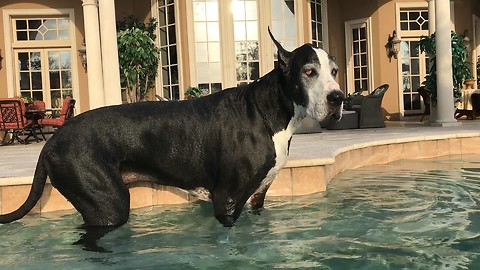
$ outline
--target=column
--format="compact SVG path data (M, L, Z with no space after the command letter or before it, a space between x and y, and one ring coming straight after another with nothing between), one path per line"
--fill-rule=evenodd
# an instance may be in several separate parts
M437 117L433 122L438 125L447 126L456 125L460 123L454 118L454 102L453 91L451 39L450 2L449 0L435 0L436 45L437 88Z
M100 35L99 28L98 9L96 0L82 0L83 2L85 38L87 57L87 69L88 80L89 102L90 109L101 107L105 105L105 99L103 82L102 59L101 54Z
M433 0L428 0L428 10L429 36L430 36L435 33L436 26L435 21L436 21L435 16L435 1ZM437 118L437 106L435 106L430 101L430 114L429 121L430 123L434 123ZM430 61L428 69L429 68L428 72L429 72L432 62L431 63Z
M101 0L99 3L99 10L100 26L101 44L103 71L105 105L113 105L122 103L121 94L120 77L118 53L115 11L115 0Z

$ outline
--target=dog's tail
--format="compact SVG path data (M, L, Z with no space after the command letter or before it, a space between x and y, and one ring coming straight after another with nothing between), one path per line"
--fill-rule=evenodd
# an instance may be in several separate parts
M35 172L31 189L29 194L25 202L16 210L8 214L0 215L0 223L9 223L14 221L20 219L30 212L36 204L41 197L43 192L47 177L47 171L44 165L44 160L41 154L37 164Z

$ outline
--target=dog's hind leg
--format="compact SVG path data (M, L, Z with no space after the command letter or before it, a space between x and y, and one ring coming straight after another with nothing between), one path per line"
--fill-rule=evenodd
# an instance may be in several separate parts
M266 195L267 192L271 184L271 183L258 190L251 196L250 201L251 209L255 211L259 210L264 207L264 202Z
M50 177L52 183L72 204L82 216L86 227L99 227L103 226L112 227L117 227L124 224L128 221L130 206L130 195L127 187L123 182L119 172L108 166L90 168L89 170L75 170L75 168L82 168L82 166L73 166L67 169L57 170L53 170Z

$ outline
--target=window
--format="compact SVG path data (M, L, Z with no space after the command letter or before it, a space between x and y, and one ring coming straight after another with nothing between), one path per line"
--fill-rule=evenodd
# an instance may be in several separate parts
M236 75L237 85L246 84L259 78L260 73L259 44L257 8L257 0L237 0L232 3L232 9L234 24L234 35L236 59Z
M16 59L18 64L17 69L18 79L17 83L20 96L31 98L35 100L43 100L53 109L60 109L64 98L69 97L73 97L72 92L72 76L71 55L70 50L55 49L22 49L16 50Z
M312 44L320 48L325 48L324 39L324 29L326 17L326 10L325 5L323 0L310 0L310 4L311 18L310 16L312 31Z
M34 19L14 19L15 30L16 36L15 34L16 41L53 40L69 40L69 23L67 18L36 18Z
M367 45L366 28L367 27L363 26L358 28L353 28L351 32L352 37L353 55L353 71L354 91L363 91L369 89L368 68L368 58Z
M161 68L161 78L163 89L163 97L174 100L180 99L179 74L179 68L177 54L176 24L175 17L175 6L173 0L158 0L159 14L159 20L160 42L161 60L160 64Z
M294 0L272 0L272 8L271 12L272 16L272 32L277 40L281 43L284 48L288 50L294 50L297 46L296 26L294 4ZM275 50L274 50L276 55L276 48Z
M428 11L423 9L407 9L409 10L404 10L400 11L400 27L402 31L429 30L428 21Z
M196 67L198 87L203 91L210 93L217 92L222 89L222 66L220 44L219 12L218 5L218 0L193 0L193 12L195 47Z
M372 75L373 73L371 65L371 57L372 55L370 45L371 40L370 33L370 18L347 22L346 27L347 38L346 42L347 54L347 89L349 93L373 90L372 81Z
M72 53L72 45L75 39L72 33L74 26L71 20L74 10L63 10L21 11L12 10L6 12L10 19L7 38L8 46L12 50L13 69L11 75L12 80L10 85L13 89L11 96L20 96L45 101L47 108L60 109L64 98L73 96L74 90L78 84L72 62L77 54Z

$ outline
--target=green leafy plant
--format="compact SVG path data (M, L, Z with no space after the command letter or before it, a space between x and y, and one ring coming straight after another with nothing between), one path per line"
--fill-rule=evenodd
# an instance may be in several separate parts
M130 103L144 100L148 90L154 87L157 70L159 63L159 59L160 53L154 42L155 35L153 34L157 23L153 23L151 18L150 24L144 24L140 23L136 24L132 23L133 19L130 19L129 23L123 23L117 36L119 54L120 76L122 87L127 88L127 102Z
M462 85L465 80L472 78L470 67L471 63L467 61L468 57L468 51L463 41L463 35L458 35L453 30L451 33L452 57L452 69L453 87L453 94L456 102L460 100ZM431 91L431 99L432 103L437 103L437 85L436 52L435 33L430 36L422 36L419 43L420 50L428 54L430 63L431 63L429 73L425 78L425 80L422 84Z
M202 90L197 87L193 87L191 86L189 87L188 87L185 93L188 100L189 99L201 97L203 93Z

